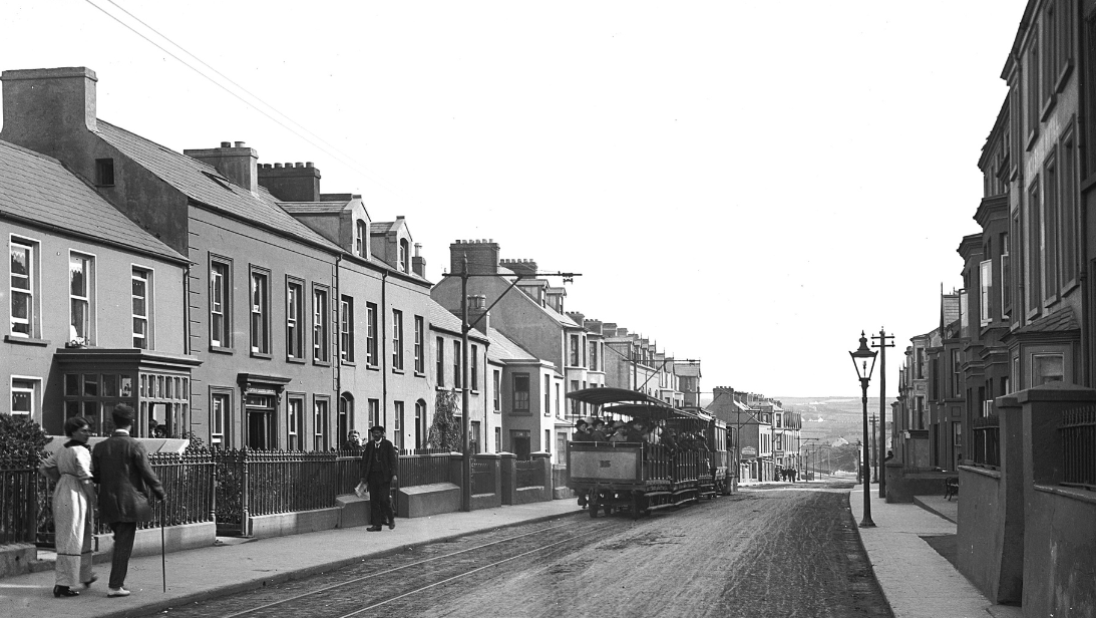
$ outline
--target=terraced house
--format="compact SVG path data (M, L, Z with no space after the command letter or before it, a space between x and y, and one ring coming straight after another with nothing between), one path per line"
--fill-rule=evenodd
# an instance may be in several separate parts
M111 252L84 245L63 249L70 262L70 298L60 305L44 280L63 281L57 269L53 238L14 226L7 238L18 299L12 296L10 330L4 344L13 358L28 357L28 376L4 380L10 395L53 432L77 410L107 423L102 412L119 400L140 408L140 433L157 424L176 437L194 437L213 445L262 449L325 450L338 447L349 429L384 423L397 443L407 448L423 447L439 391L460 387L459 380L434 372L441 354L460 337L452 316L432 301L422 259L405 220L374 222L359 195L320 193L320 171L310 163L259 164L257 151L240 142L178 153L96 117L96 75L86 67L3 72L5 154L14 161L10 185L27 185L20 168L78 180L42 182L65 187L99 219L64 220L64 195L53 198L58 215L41 206L31 218L41 225L55 224L58 237L95 236L99 245L124 246L133 257L122 267ZM475 367L487 367L488 337L472 335ZM477 407L491 398L486 381L472 396ZM47 371L55 357L62 369L55 375ZM120 289L117 268L127 271Z
M912 351L923 350L931 365L921 378L921 363L907 357L897 432L915 433L911 401L924 395L932 407L926 453L897 434L898 458L888 464L888 500L907 499L913 491L889 475L924 465L955 475L959 485L958 560L960 568L992 601L1023 605L1025 615L1088 615L1096 604L1096 592L1080 575L1096 568L1090 546L1096 532L1096 448L1092 437L1096 424L1096 348L1093 344L1095 297L1091 280L1096 261L1096 234L1093 229L1096 177L1096 3L1091 0L1031 0L1026 6L1010 50L1004 54L1002 76L1010 91L996 115L978 161L983 180L983 197L971 209L979 230L959 240L963 282L956 319L944 320L923 347L915 337Z

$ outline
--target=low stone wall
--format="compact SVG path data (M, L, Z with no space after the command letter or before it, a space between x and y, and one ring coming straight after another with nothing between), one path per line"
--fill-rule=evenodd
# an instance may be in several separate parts
M163 532L163 547L167 553L212 546L216 540L216 525L212 522L167 527ZM136 557L161 554L161 528L151 528L136 531L132 555ZM110 561L114 543L112 534L102 534L95 537L97 548L93 561L97 563Z
M929 495L944 495L945 478L957 476L953 473L948 473L933 471L919 471L907 470L899 464L888 463L885 467L886 477L886 502L891 503L912 503L914 496Z
M339 526L342 508L337 507L323 509L252 517L249 524L250 532L247 536L258 539L285 536L333 529Z
M439 514L460 511L460 486L452 483L438 483L402 488L398 491L397 498L398 513L405 517L411 518L426 517Z
M1026 616L1072 616L1088 618L1096 618L1096 586L1092 577L1096 570L1096 492L1053 486L1036 485L1030 497L1024 542L1023 588L1023 605Z

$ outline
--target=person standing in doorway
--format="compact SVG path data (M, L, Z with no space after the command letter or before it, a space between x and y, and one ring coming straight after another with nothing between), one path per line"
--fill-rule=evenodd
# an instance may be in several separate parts
M138 522L152 519L150 492L159 500L165 499L162 484L151 468L145 447L130 435L134 414L133 408L125 404L117 404L111 412L115 430L108 439L97 444L92 453L92 467L95 481L99 484L99 511L101 520L109 525L114 534L114 543L110 576L107 597L127 597L131 594L124 586Z
M385 438L385 427L378 425L370 429L371 439L365 446L363 457L363 480L367 485L370 496L371 525L367 531L381 531L386 522L390 530L395 528L394 514L390 493L392 485L397 481L398 458L394 445Z
M72 589L78 581L86 588L98 579L92 570L92 540L91 509L94 502L94 487L92 483L92 456L87 444L90 433L89 422L82 417L76 416L68 419L64 425L65 435L69 437L63 448L49 456L42 466L42 472L57 482L53 495L53 513L55 526L57 558L55 568L56 574L53 592L55 597L67 597L76 596L80 593Z

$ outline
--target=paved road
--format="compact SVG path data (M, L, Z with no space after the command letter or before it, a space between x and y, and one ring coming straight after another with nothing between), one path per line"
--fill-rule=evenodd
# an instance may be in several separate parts
M660 617L700 616L876 618L892 615L870 571L847 506L848 486L755 489L672 511L660 511L634 522L626 517L573 518L560 522L532 524L416 549L286 585L171 610L169 616L268 616L408 616L481 618L485 616L544 618L627 616Z

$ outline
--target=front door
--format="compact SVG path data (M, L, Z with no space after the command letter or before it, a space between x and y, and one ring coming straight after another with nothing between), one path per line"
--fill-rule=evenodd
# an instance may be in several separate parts
M251 449L266 450L277 448L274 418L274 396L249 394L245 400L247 441L246 446Z

